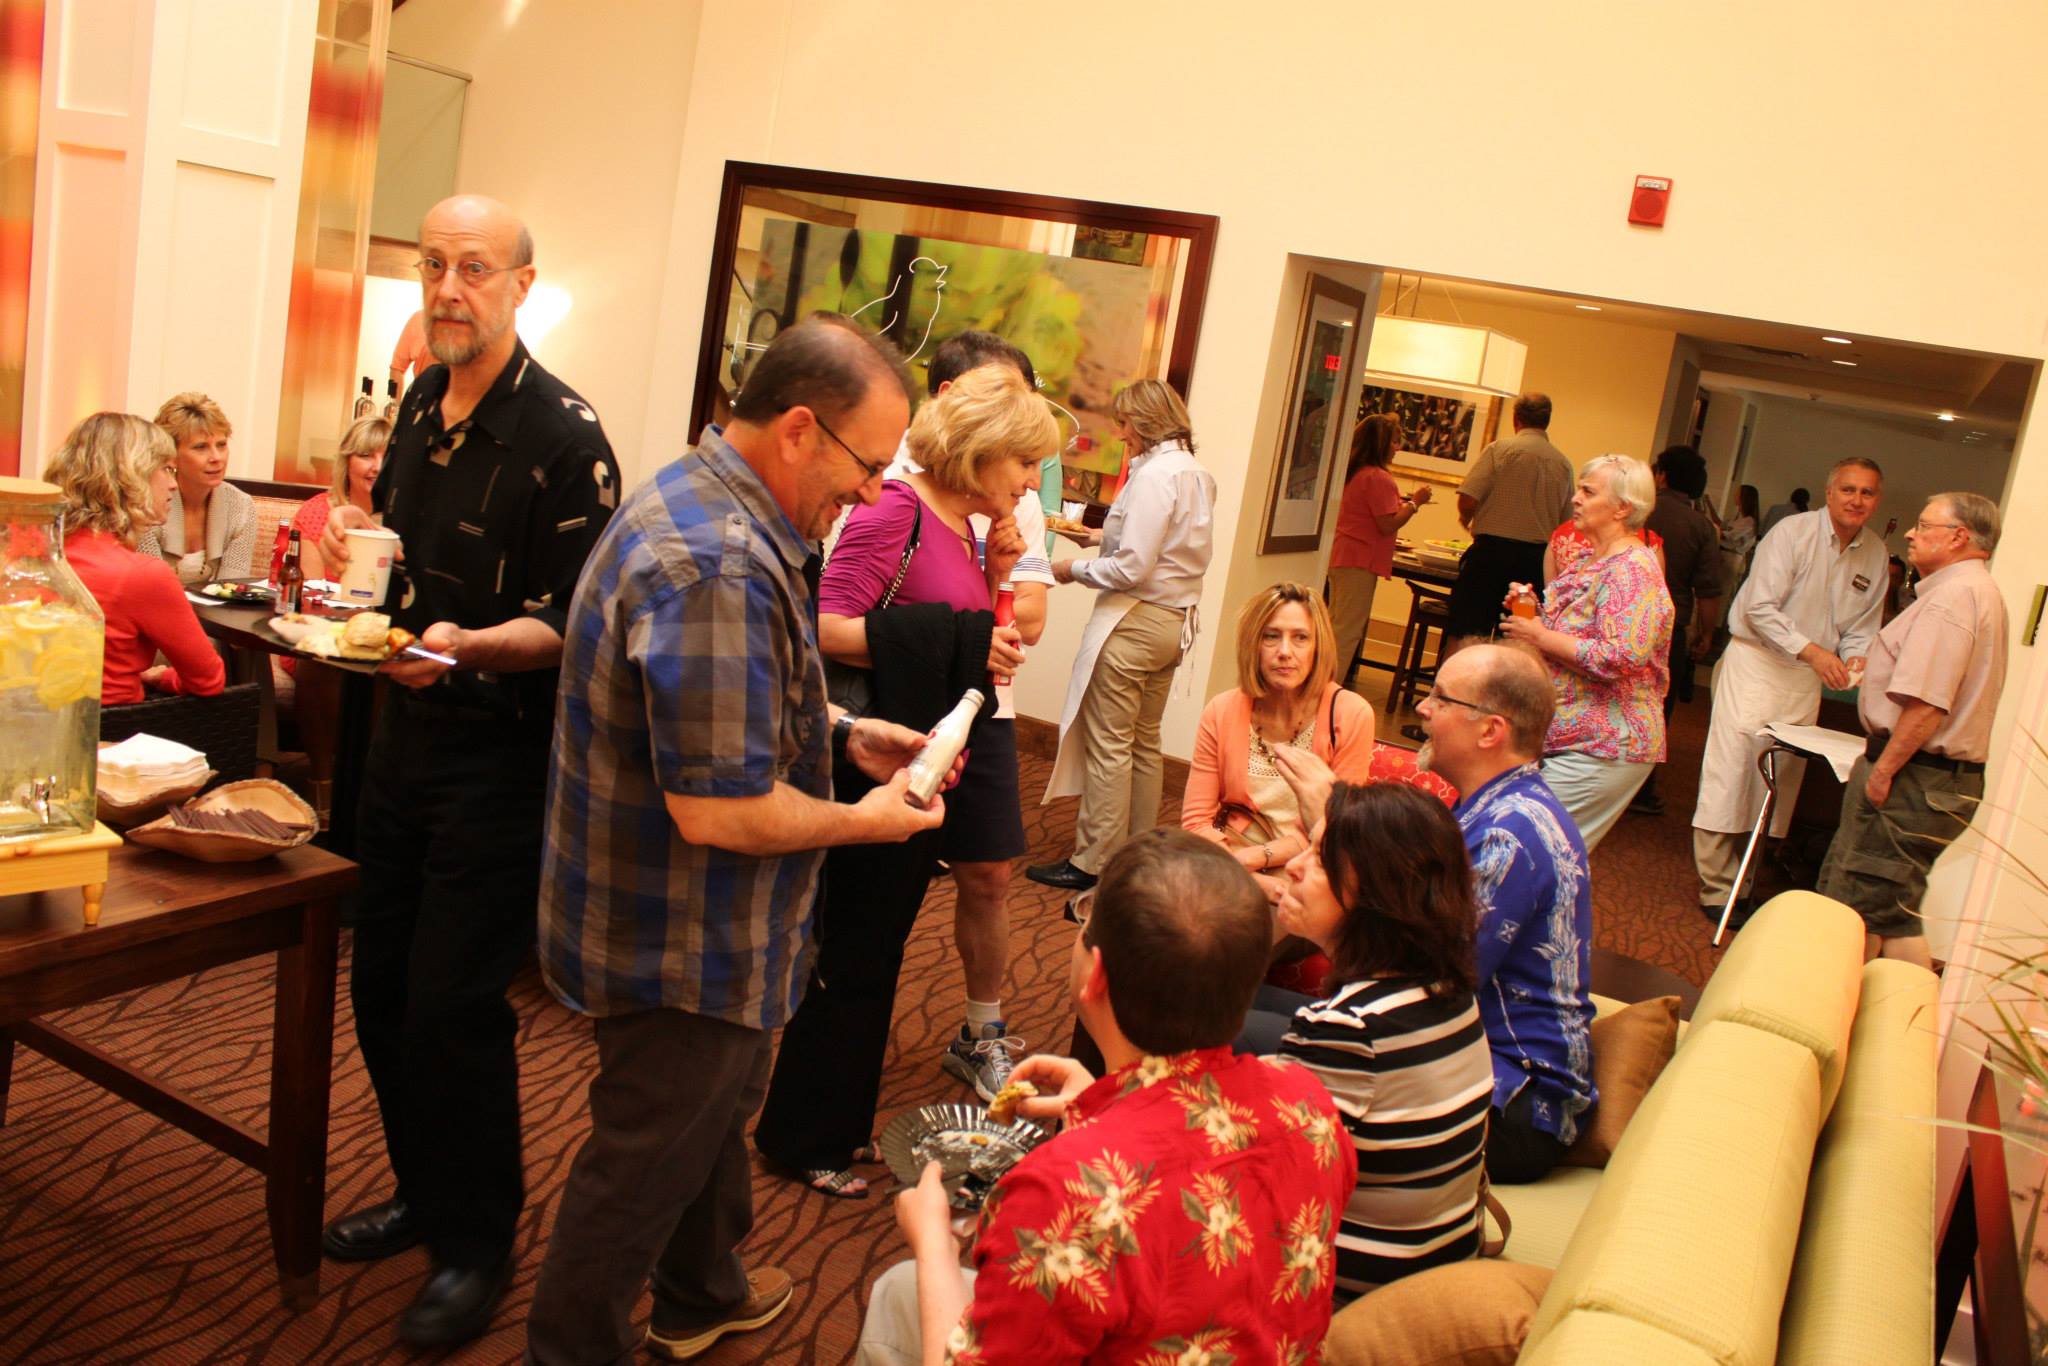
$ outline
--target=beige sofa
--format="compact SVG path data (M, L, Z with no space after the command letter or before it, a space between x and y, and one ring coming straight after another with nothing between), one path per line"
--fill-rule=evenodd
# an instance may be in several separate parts
M1514 1220L1506 1258L1556 1268L1518 1359L1527 1366L1770 1366L1924 1366L1932 1357L1936 978L1896 960L1862 963L1863 922L1841 904L1808 892L1778 896L1742 931L1710 981L1672 1060L1644 1100L1605 1170L1565 1168L1538 1185L1494 1188ZM1347 1317L1366 1308L1361 1302L1333 1320L1329 1358L1343 1361Z

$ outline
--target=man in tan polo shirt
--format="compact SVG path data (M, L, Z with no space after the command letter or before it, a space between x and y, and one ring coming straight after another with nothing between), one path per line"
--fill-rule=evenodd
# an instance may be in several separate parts
M1859 714L1869 736L1866 758L1858 760L1847 783L1840 826L1827 854L1817 890L1858 910L1868 926L1866 957L1894 957L1932 966L1918 910L1933 859L1966 830L1982 794L1993 718L2005 677L2008 641L2006 608L1986 565L2000 537L1997 505L1974 493L1952 492L1932 496L1908 536L1910 560L1922 576L1915 602L1883 628L1872 644L1859 698Z
M1458 644L1488 638L1503 613L1505 595L1513 582L1541 585L1543 552L1551 532L1569 515L1576 480L1571 462L1548 438L1553 405L1547 395L1530 391L1517 398L1512 411L1513 435L1490 443L1464 479L1457 496L1459 520L1472 534L1472 544L1465 554L1450 598L1448 635Z

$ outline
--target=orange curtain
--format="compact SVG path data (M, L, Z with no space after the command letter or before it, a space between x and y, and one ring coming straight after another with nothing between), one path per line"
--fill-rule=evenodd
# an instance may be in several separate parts
M369 221L392 0L322 0L311 94L286 341L274 478L282 481L325 484L351 414L356 350L369 238Z
M0 0L0 476L22 473L22 436L29 285L44 18L44 0ZM30 474L41 468L39 459L30 459Z

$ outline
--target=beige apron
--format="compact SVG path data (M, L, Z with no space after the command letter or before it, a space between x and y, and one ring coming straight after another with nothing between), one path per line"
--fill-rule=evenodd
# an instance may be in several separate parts
M1041 804L1061 797L1080 795L1084 785L1084 757L1079 743L1071 738L1073 727L1102 650L1117 625L1140 600L1130 595L1106 590L1098 593L1098 599L1084 630L1059 723L1059 741L1053 772Z
M1738 638L1731 640L1712 676L1712 721L1703 757L1694 827L1714 832L1748 834L1766 795L1757 760L1771 742L1758 732L1773 722L1812 724L1822 702L1820 680L1811 668L1796 661L1787 662L1760 645ZM1782 755L1777 762L1778 796L1770 833L1782 838L1789 826L1806 761Z

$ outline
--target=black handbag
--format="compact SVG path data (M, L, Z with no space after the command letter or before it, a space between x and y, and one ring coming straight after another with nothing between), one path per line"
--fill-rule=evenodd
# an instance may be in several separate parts
M828 698L850 715L868 716L873 703L872 670L834 660L828 656L824 661ZM923 504L919 499L915 506L913 521L895 574L872 611L887 609L900 588L920 539Z

